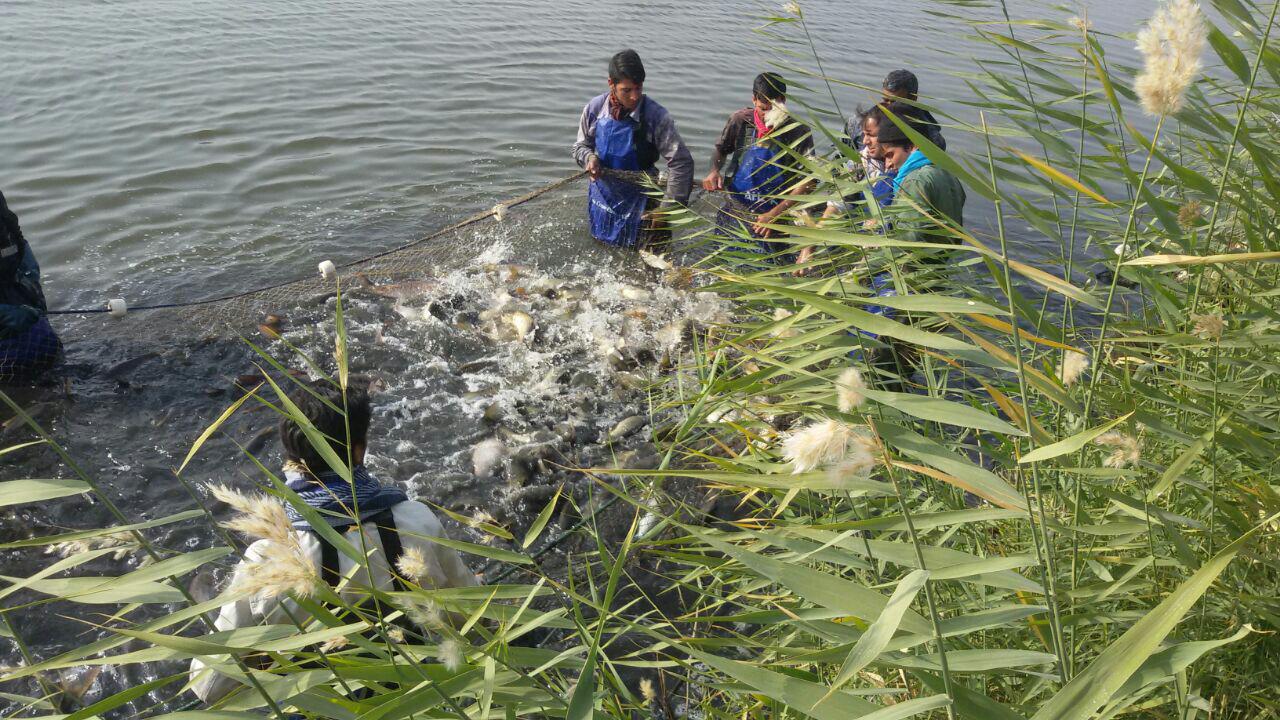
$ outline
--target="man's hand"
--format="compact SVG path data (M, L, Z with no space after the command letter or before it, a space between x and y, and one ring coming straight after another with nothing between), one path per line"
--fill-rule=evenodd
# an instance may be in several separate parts
M714 192L723 190L723 179L719 169L713 168L707 175L702 182L703 189L708 192Z
M812 258L813 252L813 248L811 246L802 248L799 252L796 264L803 265L809 262ZM791 273L797 277L802 277L807 273L808 269L803 267L799 267Z
M775 232L766 226L775 222L778 213L776 209L758 215L752 226L752 231L762 238L768 238L773 236Z
M600 179L602 172L602 167L598 156L593 154L589 158L586 163L585 169L589 175L592 181Z

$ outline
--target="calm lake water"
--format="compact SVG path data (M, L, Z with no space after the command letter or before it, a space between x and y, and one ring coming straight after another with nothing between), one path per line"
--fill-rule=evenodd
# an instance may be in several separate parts
M634 46L646 59L648 93L672 110L703 174L712 144L727 114L748 101L750 80L773 56L764 37L752 32L777 5L563 0L556 2L357 1L336 4L311 0L197 2L190 0L69 1L7 0L0 4L0 119L0 185L20 217L46 272L46 290L54 307L96 305L105 297L123 295L134 303L205 297L311 271L319 258L350 259L381 250L573 171L568 149L582 104L604 87L606 58L620 47ZM936 12L997 17L990 2L939 3L926 0L815 1L802 3L829 73L852 82L874 85L893 67L915 68L927 96L969 118L966 88L946 75L973 52L964 29ZM1098 28L1130 32L1154 3L1087 2ZM837 86L836 97L846 114L870 96L854 88ZM1036 7L1024 0L1010 2L1014 16Z

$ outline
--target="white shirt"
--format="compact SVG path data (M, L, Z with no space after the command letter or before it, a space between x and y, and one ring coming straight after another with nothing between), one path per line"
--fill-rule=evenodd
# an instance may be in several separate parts
M427 571L418 583L425 588L468 587L478 584L476 577L466 566L457 552L426 539L447 536L439 519L429 507L417 501L406 501L393 506L391 510L403 549L418 548L426 559ZM360 526L364 536L363 546L353 524L343 535L356 548L369 547L370 557L357 571L354 561L344 553L338 552L339 575L352 578L343 585L341 596L354 602L364 595L360 588L370 587L369 573L371 569L377 589L389 591L396 590L376 525L367 521ZM215 622L215 630L222 631L264 624L291 624L290 614L304 623L308 615L293 601L284 596L272 597L254 596L223 605ZM191 689L206 703L215 702L239 686L241 682L212 670L199 658L193 658L190 668ZM299 544L319 576L322 553L319 537L309 531L295 531ZM244 560L235 569L236 576L246 570L247 564L265 560L270 541L260 540L247 547Z

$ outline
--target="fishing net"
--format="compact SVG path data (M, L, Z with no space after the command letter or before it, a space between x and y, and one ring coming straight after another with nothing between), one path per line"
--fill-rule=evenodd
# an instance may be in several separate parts
M183 338L233 337L260 329L270 330L285 316L301 320L327 311L326 302L341 287L343 291L359 291L362 287L404 284L429 278L442 267L457 267L473 260L477 247L505 238L513 241L533 235L549 215L568 216L583 199L585 173L578 173L518 197L511 199L406 244L362 258L331 262L328 275L314 267L297 269L293 279L250 290L186 302L137 304L104 299L104 305L95 308L49 309L56 331L69 343L89 335L95 338L124 337L136 342L154 338L168 342ZM32 337L15 347L14 354L38 357L48 354L42 338ZM715 202L705 195L692 203L701 214L714 213ZM0 367L0 382L8 369Z

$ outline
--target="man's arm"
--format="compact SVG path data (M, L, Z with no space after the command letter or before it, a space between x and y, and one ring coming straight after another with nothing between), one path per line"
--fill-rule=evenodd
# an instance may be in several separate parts
M781 215L799 202L790 198L796 196L800 196L810 193L816 185L816 180L808 179L798 184L787 193L787 198L782 200L770 210L758 216L755 225L756 232L763 233L771 232L765 225L773 223ZM802 127L802 134L793 137L789 152L795 154L781 161L790 167L796 168L797 181L804 169L800 161L795 156L805 159L811 159L815 157L815 148L811 131L806 127Z
M726 158L732 156L737 150L742 134L739 114L735 113L727 120L720 136L713 148L708 175L703 182L704 190L711 192L723 189L722 167Z
M666 198L681 204L687 203L692 190L694 170L694 161L691 153L684 143L679 133L674 120L669 113L663 116L654 129L652 141L661 156L667 161L668 175Z
M576 140L572 147L572 155L579 166L593 173L593 180L598 169L599 161L595 149L595 114L592 110L592 103L588 103L581 115Z

